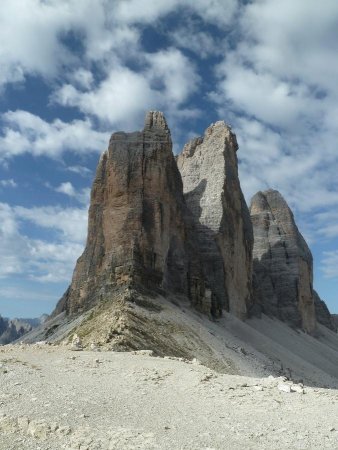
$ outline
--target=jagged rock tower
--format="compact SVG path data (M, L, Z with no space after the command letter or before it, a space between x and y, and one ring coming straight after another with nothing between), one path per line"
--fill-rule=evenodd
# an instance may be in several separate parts
M316 333L316 321L322 323L334 330L333 322L325 303L321 301L317 294L313 289L313 266L312 255L308 246L298 229L292 212L281 194L275 190L268 190L264 192L259 192L252 198L250 210L254 234L253 262L255 302L261 306L263 312L269 315L275 316L293 326L300 328L311 334Z
M86 247L76 266L71 285L59 303L54 314L64 311L71 314L88 309L101 299L106 297L114 287L125 284L182 293L187 295L193 304L200 305L204 296L204 282L198 259L198 251L193 254L190 242L190 227L183 195L181 178L173 155L170 132L163 114L159 112L148 112L143 131L131 133L117 132L112 135L108 150L103 153L100 159L92 189L89 213L88 234Z
M218 308L225 308L241 319L246 319L252 300L251 284L253 235L249 212L241 190L238 174L237 151L238 147L236 137L222 120L208 127L203 137L196 138L185 145L182 154L178 156L177 163L182 177L184 193L187 205L194 218L197 234L197 240L203 260L206 278L214 296L214 302Z
M179 293L188 297L193 305L201 310L217 315L224 308L244 319L251 301L251 270L252 230L248 210L241 191L237 172L236 137L223 122L218 122L207 129L204 137L188 143L178 160L181 176L172 151L170 132L163 114L159 112L148 112L143 131L131 133L118 132L112 135L108 150L101 156L92 189L89 215L87 244L83 254L77 262L71 285L57 305L54 316L64 311L70 314L76 314L91 308L102 299L107 299L116 287L125 285L165 293ZM182 179L184 183L184 197Z

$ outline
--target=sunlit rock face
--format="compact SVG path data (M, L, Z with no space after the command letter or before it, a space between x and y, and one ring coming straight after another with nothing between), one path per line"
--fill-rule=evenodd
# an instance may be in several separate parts
M103 153L100 159L92 189L89 213L87 244L83 254L77 262L71 285L57 306L54 315L64 310L71 314L87 309L98 301L105 298L114 287L123 285L140 286L151 289L182 293L189 297L192 303L203 308L204 290L204 282L198 255L198 249L194 249L191 244L193 233L183 195L182 181L173 155L170 132L163 114L159 112L148 112L143 131L131 133L117 132L111 136L108 150Z

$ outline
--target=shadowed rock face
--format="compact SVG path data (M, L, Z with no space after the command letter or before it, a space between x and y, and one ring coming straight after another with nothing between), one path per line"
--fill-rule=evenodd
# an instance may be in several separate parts
M317 292L315 291L312 293L314 294L315 310L316 318L319 323L336 332L337 330L337 324L335 320L333 315L331 315L327 306L323 300L321 300Z
M300 233L295 223L293 214L281 194L273 189L263 192L259 192L252 198L250 210L254 234L254 241L253 258L255 299L261 305L263 312L277 317L293 326L302 328L309 333L314 333L316 329L316 318L313 285L313 278L312 255L304 239Z
M236 152L238 148L236 137L224 122L216 122L206 130L204 136L194 139L185 145L182 154L178 156L177 163L182 177L184 194L188 208L193 216L197 232L197 240L203 260L204 269L209 288L212 292L213 308L217 310L225 308L241 319L245 318L251 302L251 284L253 236L249 212L242 193L238 176L238 169Z
M86 310L117 286L124 285L138 285L152 289L162 288L166 291L179 292L189 296L193 304L200 305L204 296L204 281L199 266L198 253L189 242L193 233L184 200L181 178L173 155L170 133L163 114L158 112L151 112L146 117L144 131L131 133L117 132L112 135L108 150L104 152L100 159L92 189L89 216L87 245L84 252L77 262L71 285L57 306L54 315L64 311L71 314Z

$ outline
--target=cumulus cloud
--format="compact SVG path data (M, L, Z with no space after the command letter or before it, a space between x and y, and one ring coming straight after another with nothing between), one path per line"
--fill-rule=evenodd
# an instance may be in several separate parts
M76 153L84 153L90 151L101 152L106 148L109 136L109 134L95 130L90 119L81 120L77 120L67 123L57 119L50 123L27 111L18 110L4 113L1 118L3 123L2 132L0 135L0 162L13 157L26 153L30 153L36 156L48 156L53 158L57 158L65 151L72 151Z
M75 262L82 252L86 236L87 218L87 209L48 207L35 208L13 207L5 203L0 203L0 251L1 255L0 266L0 278L23 274L30 279L46 282L53 282L68 281L73 270ZM30 238L21 230L22 226L28 222L48 230L55 236L47 241Z
M38 0L2 0L0 11L0 41L7 44L0 47L0 63L1 67L0 86L9 83L24 81L27 74L38 75L48 78L55 77L66 69L70 71L74 69L73 79L87 88L92 80L89 72L85 68L77 70L80 64L90 64L97 61L104 66L104 63L139 51L140 27L153 23L167 15L179 10L196 15L209 23L224 27L230 23L238 8L237 0L170 0L163 2L152 0L119 0L113 1L97 0L94 8L91 0L52 0L48 1ZM68 45L70 40L74 41L81 50L80 56Z
M68 181L69 182L64 182L59 185L59 186L55 188L55 191L66 195L77 200L80 203L87 205L89 204L90 190L89 188L84 188L79 190L75 189L75 188L72 183Z
M240 170L242 183L248 199L258 190L273 187L279 189L300 215L315 212L338 204L337 183L335 174L338 161L337 147L338 131L336 126L338 94L338 87L334 80L338 77L338 65L335 48L338 37L337 19L338 15L338 4L331 0L322 9L315 0L295 2L291 0L283 2L263 0L249 3L242 7L238 25L238 38L235 44L227 49L224 59L217 67L215 72L218 82L216 89L208 95L216 103L220 115L230 119L238 136L240 147L239 156L241 163Z
M104 121L116 124L123 122L130 122L130 125L137 120L141 112L148 108L153 104L156 93L151 88L145 77L141 74L134 72L126 67L116 67L110 73L95 89L89 90L84 92L75 88L73 85L67 84L58 90L53 96L54 100L65 106L77 107L82 112L93 115Z
M102 58L114 49L118 52L123 50L138 40L138 33L127 27L114 22L115 3L99 0L95 4L95 8L90 0L83 0L79 2L75 0L53 0L46 2L42 0L25 0L24 4L21 0L2 0L0 11L0 41L7 44L0 47L0 63L1 67L0 84L23 81L28 74L38 75L49 78L56 76L67 67L69 71L73 67L77 67L80 63L94 61ZM71 50L68 44L69 39L73 39L82 50L83 58ZM88 82L88 73L86 79L77 71L77 77L81 77L82 82Z
M189 97L193 93L198 89L200 79L196 72L194 65L178 49L171 48L150 54L139 55L144 68L137 73L125 66L114 66L104 80L94 89L84 91L76 88L70 84L63 85L52 97L54 101L64 106L76 107L82 112L96 117L115 126L120 126L132 128L135 123L140 123L140 118L144 116L144 111L148 109L159 109L163 108L170 114L175 114Z
M88 70L84 68L80 68L71 73L70 78L73 84L77 85L79 88L90 89L92 86L94 82L94 77L91 71Z
M4 179L0 180L0 185L3 187L9 187L14 188L18 186L16 182L11 178L12 179Z

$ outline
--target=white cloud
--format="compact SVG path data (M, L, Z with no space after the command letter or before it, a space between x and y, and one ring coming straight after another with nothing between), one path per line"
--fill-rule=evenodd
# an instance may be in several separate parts
M77 200L79 202L83 204L88 205L89 204L90 190L89 188L85 188L78 190L75 189L71 182L67 181L69 182L64 182L59 185L59 186L55 188L55 191L66 195Z
M143 69L137 72L123 66L114 66L106 77L96 88L85 91L77 89L72 84L66 84L53 94L53 100L64 106L76 107L82 112L96 117L112 126L117 127L121 126L125 129L134 129L136 123L140 123L145 111L149 109L165 109L169 117L180 113L187 114L193 112L181 107L198 88L200 79L192 62L177 49L170 48L166 50L148 54L141 54L139 58L143 65Z
M35 240L30 242L30 254L31 260L30 279L42 282L57 282L70 280L71 275L74 269L76 260L81 254L83 250L83 246L80 244L72 242L58 243L51 243L43 241Z
M83 177L87 177L91 176L92 172L90 169L84 166L78 165L74 165L76 166L69 166L64 169L82 176Z
M338 250L332 250L334 251L329 251L323 252L323 257L321 263L321 269L323 273L326 278L337 278L338 276Z
M98 60L102 58L114 49L118 53L133 45L137 45L138 33L131 28L114 22L114 12L116 5L105 0L97 0L94 8L91 0L51 0L47 2L42 0L2 0L0 11L0 42L4 43L0 47L0 63L1 67L0 84L23 81L27 74L39 75L48 78L57 76L61 71L63 75L66 66L68 71L85 61L75 54L67 44L67 38L72 37L83 47L84 57L87 61Z
M24 80L25 73L36 73L46 76L54 75L61 64L69 61L70 55L64 47L59 44L58 34L64 29L64 25L70 22L71 18L69 9L66 2L56 2L48 3L35 0L28 0L24 2L17 0L5 0L1 1L0 16L0 56L1 74L0 83Z
M337 22L338 12L338 3L334 0L327 0L324 8L315 0L286 0L281 3L277 0L264 0L258 2L254 2L248 5L242 18L242 29L248 35L249 45L243 48L242 53L245 58L254 62L255 66L259 71L266 70L280 77L302 80L310 85L323 87L337 91L337 87L335 81L338 74L338 58L332 58L335 53L338 34Z
M18 186L16 182L11 178L12 179L6 179L0 180L0 185L4 187L10 187L14 188Z
M87 220L87 209L52 207L30 208L14 207L4 203L0 203L0 278L4 278L14 275L24 274L26 278L37 280L43 282L51 282L68 281L74 268L75 262L82 252L86 236ZM35 225L49 230L51 236L49 240L34 239L29 237L21 231L22 226L30 222Z
M71 106L79 108L83 113L94 115L100 119L111 123L118 124L124 122L128 122L132 125L144 110L150 108L154 102L156 93L152 91L145 77L125 67L116 67L110 73L107 78L103 80L97 88L84 92L77 89L73 86L69 84L64 85L60 90L55 93L54 100L65 106Z
M178 50L171 47L170 49L150 54L145 57L150 66L146 74L146 76L152 86L163 86L160 93L161 99L163 105L173 105L175 109L181 104L188 99L190 95L198 89L200 79L195 70L193 63Z
M71 182L65 182L63 183L54 190L57 192L59 192L72 197L76 196L76 192Z
M170 31L170 38L175 46L182 49L186 49L192 52L197 56L203 59L207 58L211 55L222 55L225 51L226 41L217 39L210 33L208 33L199 29L199 23L187 22L183 27ZM191 39L192 34L195 38Z
M338 62L336 55L338 8L337 2L329 0L324 9L315 0L287 0L281 3L276 0L259 0L242 6L238 24L238 40L227 50L223 61L218 66L214 74L218 77L218 84L209 97L217 105L220 116L229 118L238 137L241 183L248 199L258 190L270 187L279 189L304 223L309 221L308 215L338 205L338 183L336 176L338 161L337 145L338 139L337 121L338 117L338 86L335 81L338 76ZM315 234L324 236L335 233L335 227L332 223L326 228L318 224Z
M49 78L74 70L74 79L84 87L88 87L92 80L89 72L84 68L78 69L81 64L87 65L94 61L104 65L108 61L118 60L139 52L140 28L146 24L155 24L157 20L178 10L185 11L186 14L195 14L207 22L221 26L228 26L233 18L238 6L237 0L169 0L162 2L151 0L140 1L136 0L96 0L94 8L91 0L45 0L2 0L0 11L0 42L7 43L0 46L0 64L1 68L0 85L24 80L28 74L37 75ZM69 39L75 40L78 48L82 48L82 55L76 54L69 44Z
M28 208L17 206L11 209L17 219L28 221L38 226L49 229L55 230L60 233L60 238L63 240L69 240L79 243L83 243L86 237L87 229L87 208L66 208L50 206Z
M2 120L4 124L0 138L0 161L2 161L24 153L30 153L36 156L48 156L54 158L58 158L64 151L72 151L76 153L97 152L102 152L107 146L109 135L105 133L94 130L92 123L89 119L83 120L77 120L67 123L57 119L50 123L33 114L26 111L19 110L15 111L10 111L2 115Z
M228 57L218 69L219 76L223 74L224 78L219 84L219 88L224 95L232 102L236 109L248 114L273 126L277 126L289 130L299 126L305 113L308 119L318 121L321 116L323 106L320 101L313 98L308 87L303 84L295 84L291 81L287 81L266 71L260 72L254 68L250 68L245 65L245 61L238 59L238 53Z
M70 77L72 82L76 85L78 85L80 88L89 89L91 88L94 82L94 78L92 72L83 68L81 68L72 73Z
M180 0L167 0L164 2L160 2L156 0L143 0L141 3L137 0L127 0L123 1L119 1L116 5L115 16L118 22L127 24L140 23L150 23L155 21L159 18L173 11L181 3Z
M144 0L141 2L137 0L125 0L117 3L115 14L117 20L123 23L130 24L140 23L147 24L152 23L164 16L179 9L186 9L190 14L194 13L207 22L221 26L229 25L238 7L238 0L167 0L163 3L156 0Z

